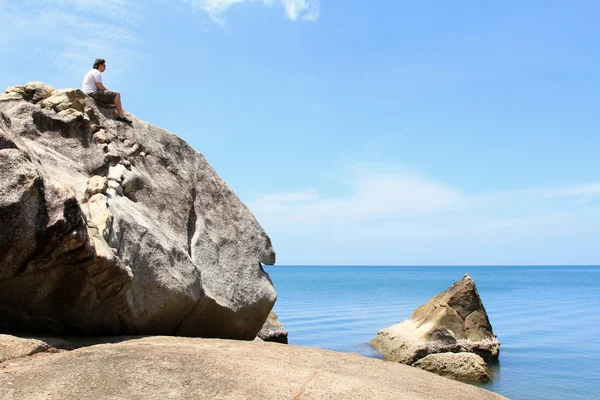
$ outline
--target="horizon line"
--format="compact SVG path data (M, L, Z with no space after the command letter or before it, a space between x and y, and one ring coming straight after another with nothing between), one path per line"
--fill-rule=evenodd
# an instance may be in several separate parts
M449 264L445 265L437 264L417 265L407 264L402 265L398 264L375 264L371 265L355 264L280 264L270 265L262 264L267 267L303 267L307 266L324 267L600 267L600 264L469 264L465 265L457 264Z

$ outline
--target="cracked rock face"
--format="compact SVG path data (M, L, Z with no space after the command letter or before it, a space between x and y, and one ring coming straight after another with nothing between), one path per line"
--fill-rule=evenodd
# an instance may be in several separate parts
M370 343L390 360L410 365L430 354L449 352L457 353L462 352L468 352L477 354L486 360L493 360L498 359L500 344L493 331L486 312L476 288L475 282L466 274L462 279L454 283L448 290L435 296L425 304L416 309L410 319L382 330Z
M202 155L176 136L129 115L133 127L113 120L114 109L99 105L79 90L58 90L37 82L23 86L13 86L0 96L0 331L84 335L154 334L253 339L264 323L276 299L274 288L261 264L275 264L275 255L270 240L249 210L208 164Z

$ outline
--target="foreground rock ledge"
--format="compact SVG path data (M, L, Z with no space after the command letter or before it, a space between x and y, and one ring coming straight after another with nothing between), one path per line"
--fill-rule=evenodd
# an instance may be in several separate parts
M51 398L55 400L115 398L138 399L330 399L422 399L443 398L483 400L488 399L504 399L504 397L470 385L440 377L425 371L399 364L354 355L316 349L282 345L273 343L173 337L149 337L113 344L104 344L56 354L39 354L27 358L5 362L0 370L0 399L11 393L15 399Z
M0 332L20 332L61 335L177 335L253 340L265 321L276 299L274 288L261 264L275 264L275 254L270 240L253 215L199 153L180 138L127 113L131 126L114 120L115 109L101 106L78 89L57 90L41 82L33 82L26 85L9 87L0 97Z
M425 304L416 309L411 318L401 323L382 330L378 334L371 342L373 346L384 354L387 359L410 365L430 354L450 352L456 353L463 352L475 353L487 361L498 359L500 344L494 332L473 280L466 274L462 279L456 282L447 290L435 296Z

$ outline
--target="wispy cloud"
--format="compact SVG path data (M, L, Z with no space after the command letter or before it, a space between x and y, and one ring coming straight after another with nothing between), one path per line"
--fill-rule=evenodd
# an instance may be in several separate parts
M283 229L299 229L310 226L311 231L316 225L331 226L340 222L353 221L363 221L395 218L411 218L444 212L458 207L465 202L466 195L457 189L431 179L407 172L372 172L355 174L344 179L347 183L348 194L344 196L328 196L320 193L314 188L307 188L293 192L264 194L259 195L249 203L250 208L260 217L260 221L268 221L278 225Z
M415 173L403 171L372 171L347 177L347 194L336 196L320 193L316 188L307 188L293 192L261 194L246 203L276 242L278 236L287 237L292 231L294 235L308 234L320 240L346 242L350 246L360 243L365 247L378 245L384 242L396 245L420 242L432 242L456 238L479 240L486 237L496 240L521 237L532 238L571 233L587 229L600 222L600 183L596 182L587 184L474 194Z
M337 197L321 195L315 188L307 188L296 192L259 195L256 199L250 202L250 208L263 218L281 224L283 229L289 228L300 229L304 226L311 226L313 229L315 224L331 225L344 221L363 221L372 219L401 218L411 218L417 216L433 214L445 211L460 204L463 196L460 191L439 183L414 176L383 174L356 177L350 186L350 195Z
M74 83L66 77L79 76L90 66L94 59L100 57L110 60L112 68L110 70L112 82L118 81L124 71L132 70L135 66L141 64L144 46L150 46L136 33L144 31L140 27L148 22L148 6L169 7L164 0L146 3L135 0L36 0L0 0L0 58L7 60L19 60L30 65L47 65L44 75L37 78L55 82L59 85L75 86L80 82ZM223 14L231 7L244 2L257 4L261 6L279 6L284 9L285 16L291 20L304 20L315 21L319 15L319 0L180 0L180 4L193 7L207 13L216 22L224 24ZM0 65L0 70L8 68Z
M286 16L292 20L300 18L310 21L315 21L318 19L320 12L320 6L319 1L315 0L282 0L283 5L284 3Z
M320 0L184 0L185 2L190 3L193 7L207 12L214 21L220 24L224 23L222 16L231 6L246 2L262 2L265 6L270 6L274 4L279 4L283 6L286 17L294 21L300 19L311 21L315 21L319 18L320 12Z
M144 44L131 27L143 20L140 6L132 0L105 0L101 3L89 0L56 0L18 1L8 0L0 10L0 35L5 38L0 54L3 59L22 59L33 65L48 65L47 72L55 71L57 84L64 84L61 79L67 81L66 77L79 76L90 67L94 59L100 57L110 60L120 67L111 70L112 76L117 76L136 62L139 56L139 47ZM65 85L76 86L79 82L69 82ZM53 79L46 75L44 79Z
M143 7L143 3L131 0L103 0L100 2L97 0L36 0L35 4L77 12L79 16L82 13L88 13L96 17L101 16L104 18L111 20L125 21L129 23L138 23L144 20L142 15ZM34 2L28 1L29 4L33 4Z

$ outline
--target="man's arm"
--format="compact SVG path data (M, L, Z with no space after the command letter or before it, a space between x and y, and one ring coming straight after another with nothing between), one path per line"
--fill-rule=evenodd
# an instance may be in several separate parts
M102 83L103 82L96 82L96 85L99 90L103 91L108 90Z

